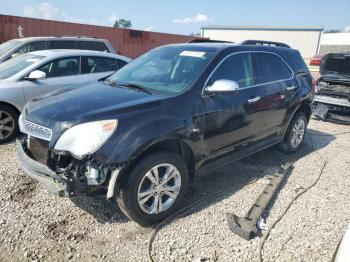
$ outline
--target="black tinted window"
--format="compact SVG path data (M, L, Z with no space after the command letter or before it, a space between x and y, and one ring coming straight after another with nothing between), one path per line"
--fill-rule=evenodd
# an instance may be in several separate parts
M25 53L32 52L36 51L43 50L47 49L47 46L45 41L40 41L38 42L34 42L26 45L20 48L16 53L24 54Z
M56 40L53 40L49 42L49 48L52 49L75 49L77 48L77 44L76 41L57 40Z
M118 69L116 59L111 58L99 57L83 57L82 68L82 73L97 73L102 72L115 71Z
M253 73L251 57L249 53L244 53L242 54L232 55L223 62L217 69L210 79L207 85L212 85L215 81L220 80L232 80L238 82L240 88L249 86L253 84Z
M53 77L70 76L79 74L79 65L80 61L79 57L68 57L66 58L62 58L54 60L37 69L42 71L46 73L47 78Z
M292 73L284 61L276 55L268 53L253 53L257 69L256 76L256 84L261 84L280 80L287 79L291 77Z
M122 60L117 59L118 69L119 69L126 65L128 63Z
M101 51L105 51L109 52L109 51L105 43L104 42L88 41L78 41L78 49L88 50Z

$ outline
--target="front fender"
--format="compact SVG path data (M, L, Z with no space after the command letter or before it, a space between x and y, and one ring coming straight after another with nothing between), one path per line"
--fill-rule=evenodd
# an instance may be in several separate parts
M94 158L99 162L102 162L107 164L116 163L125 163L137 157L148 148L158 142L170 139L177 139L186 142L191 147L193 146L191 141L196 140L193 136L193 132L194 128L192 123L187 119L174 119L168 118L166 119L161 119L145 122L141 120L133 124L129 122L126 126L118 127L117 134L110 139L97 153Z

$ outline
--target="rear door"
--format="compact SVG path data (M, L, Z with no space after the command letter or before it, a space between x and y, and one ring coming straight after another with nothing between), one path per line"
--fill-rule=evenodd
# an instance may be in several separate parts
M279 131L287 112L289 101L298 88L298 85L293 76L293 72L283 59L277 54L266 52L254 52L252 54L255 70L255 85L264 90L264 94L256 105L260 111L261 118L260 137L267 136Z
M80 56L75 56L73 57L68 57L56 59L49 62L43 65L35 70L40 70L46 73L46 79L39 80L33 81L23 80L25 99L27 102L33 98L51 91L87 82L90 80L85 76L80 74Z
M260 111L257 106L259 99L263 96L264 90L254 85L254 81L252 59L250 53L245 52L230 55L220 64L209 79L206 85L209 86L218 80L232 80L238 82L240 89L236 92L204 95L203 97L206 113L204 119L204 141L209 157L214 157L231 151L239 147L248 145L255 137L259 131L260 127Z

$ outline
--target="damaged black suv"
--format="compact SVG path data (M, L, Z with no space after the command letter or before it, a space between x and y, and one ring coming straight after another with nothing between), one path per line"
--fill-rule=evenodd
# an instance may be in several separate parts
M173 213L181 204L187 191L189 182L197 175L217 168L276 144L283 150L291 153L297 151L302 143L312 108L312 77L299 53L284 44L258 41L248 41L241 44L219 43L192 43L163 46L146 53L109 77L83 87L76 86L38 97L26 105L20 118L20 130L27 135L23 140L17 140L17 150L25 174L39 181L51 191L63 196L74 196L84 194L100 195L116 203L127 216L142 225L146 226L161 220Z

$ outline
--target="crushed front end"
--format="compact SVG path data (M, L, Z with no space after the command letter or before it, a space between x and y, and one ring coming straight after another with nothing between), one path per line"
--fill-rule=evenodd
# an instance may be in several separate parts
M52 131L48 128L33 123L20 117L19 121L21 131L26 134L25 138L16 141L16 148L21 164L23 172L27 175L45 186L51 192L61 196L71 197L76 195L89 194L111 197L113 195L116 178L122 167L114 164L105 165L101 163L97 163L93 158L88 156L81 159L78 159L68 152L60 152L49 147L49 142L52 136ZM111 185L111 181L115 182Z
M331 121L344 124L350 124L350 54L328 54L322 58L320 69L321 77L318 79L315 91L314 104L314 115L324 121Z

